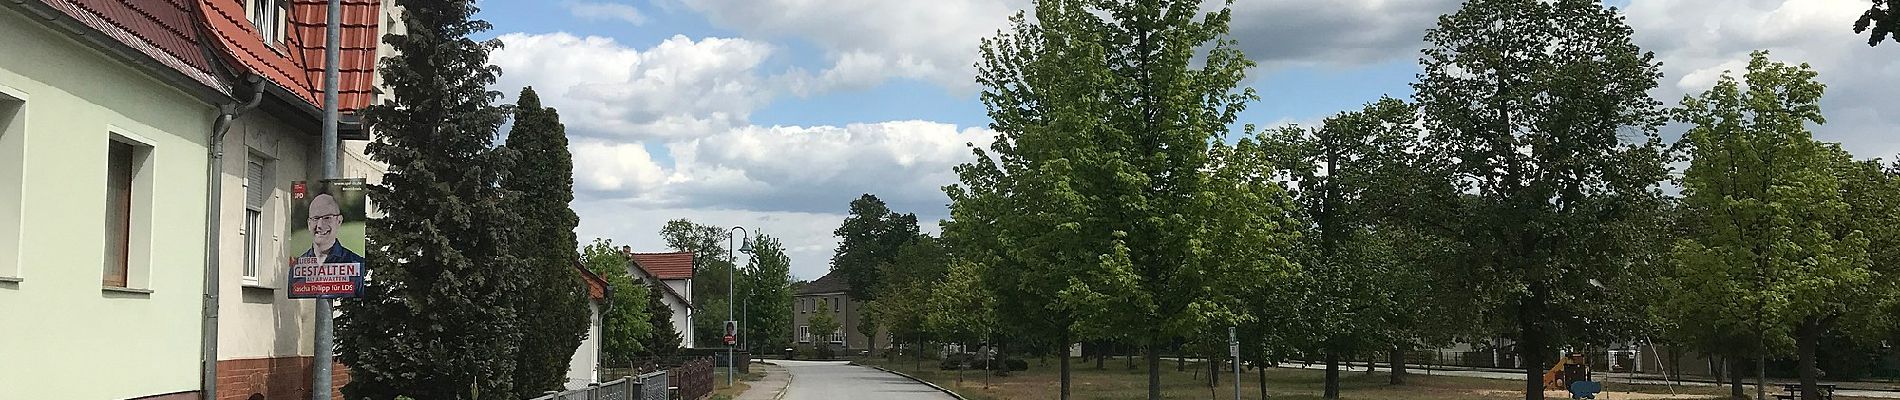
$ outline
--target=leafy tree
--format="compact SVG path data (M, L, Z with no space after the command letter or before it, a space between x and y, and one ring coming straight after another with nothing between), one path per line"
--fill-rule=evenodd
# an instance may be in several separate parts
M647 296L646 302L648 321L648 325L652 327L652 334L642 343L640 355L652 357L670 357L678 354L683 344L683 336L678 330L673 321L673 309L664 301L664 283L657 281L641 282L634 283L644 285Z
M1339 396L1338 370L1340 357L1391 347L1396 355L1409 346L1413 333L1404 330L1426 319L1416 313L1429 303L1429 264L1404 257L1403 243L1428 239L1407 228L1404 209L1418 193L1406 187L1418 184L1414 170L1419 132L1416 106L1386 97L1359 110L1328 118L1320 129L1282 128L1271 138L1283 159L1276 162L1291 172L1297 200L1304 206L1304 214L1313 221L1306 236L1311 251L1304 251L1305 283L1298 286L1310 292L1297 313L1309 319L1307 347L1324 355L1326 368L1323 396L1330 399ZM1402 382L1403 368L1394 368L1395 383Z
M865 194L850 203L848 216L833 233L841 240L831 260L833 269L843 273L850 286L849 294L855 300L875 300L881 279L879 270L894 260L900 247L915 240L920 234L916 216L912 214L899 214L890 210L882 200L871 194Z
M986 342L995 329L996 303L983 279L982 266L965 261L951 263L943 281L931 289L925 308L924 328L935 336L959 343ZM963 377L959 368L959 380Z
M1469 196L1443 205L1461 225L1451 237L1460 238L1461 262L1447 272L1457 287L1469 288L1484 313L1471 319L1509 324L1489 327L1514 336L1524 362L1526 399L1542 399L1541 374L1556 346L1587 339L1608 310L1594 304L1608 304L1608 292L1590 283L1616 283L1631 274L1624 256L1639 244L1627 242L1616 227L1660 203L1657 184L1664 176L1656 131L1663 115L1649 93L1661 75L1652 53L1643 52L1630 40L1631 30L1616 11L1589 0L1472 0L1428 30L1415 97L1423 110L1428 153L1451 162L1446 171L1458 192Z
M789 269L791 260L784 252L783 244L775 237L760 233L752 241L751 259L742 276L744 281L742 294L750 311L745 317L745 343L753 353L783 348L791 343L791 316L785 312L793 309L793 299Z
M1817 399L1815 347L1825 333L1840 326L1860 326L1883 313L1869 310L1892 301L1869 259L1868 238L1847 195L1856 192L1849 177L1871 168L1870 178L1880 176L1879 167L1855 163L1837 146L1815 142L1804 124L1824 122L1819 105L1824 88L1808 65L1792 66L1768 60L1766 52L1753 52L1743 84L1726 74L1708 93L1685 98L1678 118L1695 125L1682 139L1693 159L1683 178L1684 201L1697 230L1676 246L1679 294L1671 305L1677 316L1708 322L1687 327L1687 336L1712 353L1759 358L1796 348L1804 399Z
M650 317L649 297L650 292L646 286L637 282L629 271L629 260L613 244L611 240L598 238L581 250L581 262L589 271L605 279L611 291L605 312L602 316L602 364L615 366L630 365L638 355L648 353L646 346L655 334L655 327ZM670 327L670 320L664 324Z
M399 51L381 61L380 72L393 93L389 101L364 109L365 120L380 132L366 150L373 159L390 165L382 184L371 186L369 196L387 216L369 220L369 284L362 299L343 301L336 326L339 360L352 368L352 380L342 391L350 398L515 399L516 357L526 328L511 297L520 293L516 278L529 264L512 252L521 222L498 184L510 162L492 146L507 113L492 103L500 94L487 90L500 71L488 63L488 53L500 45L497 41L476 41L468 37L491 27L484 21L470 19L477 9L472 1L458 0L400 0L407 33L385 36L383 41Z
M894 340L910 343L916 348L922 348L921 342L928 337L922 325L931 289L942 283L949 266L949 253L942 240L926 236L920 236L917 240L900 247L892 263L886 264L880 274L883 278L876 298L865 306L867 321L873 321L891 334Z
M588 329L587 301L583 284L572 270L578 259L574 229L578 224L578 217L568 205L573 199L572 164L564 128L555 109L542 106L533 88L523 88L514 108L515 119L504 146L515 158L501 184L510 193L511 208L520 218L512 252L526 261L526 269L517 276L524 288L512 299L524 325L522 343L516 357L515 397L528 398L563 387L572 357Z
M696 343L723 343L724 321L733 319L726 305L731 302L731 291L737 291L736 268L729 257L736 255L728 251L727 244L731 239L727 229L698 223L685 219L676 219L666 222L660 233L668 247L676 251L690 252L694 255L694 273L692 286L693 306L692 324Z
M1865 33L1869 34L1868 45L1876 46L1886 40L1891 36L1895 42L1900 42L1900 10L1896 10L1896 6L1900 6L1900 1L1890 0L1871 0L1872 4L1868 10L1855 22L1854 29L1855 33Z
M840 333L841 325L831 311L830 302L822 300L814 313L808 320L808 326L814 342L820 349L819 354L829 354L829 348L832 337Z
M1228 129L1254 92L1237 85L1251 63L1225 38L1232 12L1224 7L1203 15L1200 1L1075 1L1049 0L1036 2L1035 24L1018 15L1009 29L983 43L978 78L998 139L972 163L958 167L961 184L949 188L954 223L946 226L949 235L978 247L970 260L987 266L1011 330L1054 336L1053 349L1081 340L1123 336L1147 345L1151 399L1160 397L1159 350L1170 340L1249 319L1233 288L1260 286L1291 265L1260 246L1220 245L1247 239L1275 243L1291 229L1270 223L1285 212L1284 193L1255 179L1212 180ZM1068 398L1068 357L1063 356L1061 398ZM1259 202L1235 205L1231 192Z

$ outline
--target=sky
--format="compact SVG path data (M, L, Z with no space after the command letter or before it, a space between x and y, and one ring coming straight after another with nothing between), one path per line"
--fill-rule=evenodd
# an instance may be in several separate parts
M571 141L580 239L607 238L640 251L666 251L657 231L668 220L682 218L722 227L741 226L777 237L788 247L794 279L811 280L826 274L848 202L867 192L883 199L896 211L917 214L931 234L948 212L942 187L956 182L951 167L971 159L970 145L984 145L993 137L973 77L979 41L995 35L1029 0L482 0L480 17L495 25L481 36L498 38L506 45L490 57L504 72L495 87L509 103L522 86L533 86L546 104L559 110ZM1829 90L1822 105L1829 121L1813 128L1818 139L1839 142L1860 158L1893 158L1900 149L1893 127L1900 126L1900 43L1871 47L1850 29L1853 21L1868 5L1867 0L1610 0L1626 17L1643 49L1655 53L1665 75L1652 95L1667 106L1710 87L1726 71L1741 71L1751 50L1766 49L1776 61L1812 64ZM1262 96L1241 116L1242 123L1270 126L1292 123L1309 125L1385 96L1409 99L1424 31L1460 4L1458 0L1236 0L1231 37L1257 64L1245 82Z

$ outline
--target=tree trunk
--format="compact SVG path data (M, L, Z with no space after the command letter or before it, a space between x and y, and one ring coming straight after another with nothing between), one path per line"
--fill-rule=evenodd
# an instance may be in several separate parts
M1095 353L1095 370L1104 370L1104 359L1107 353L1104 349L1105 345L1098 341L1094 347Z
M1058 350L1060 377L1060 400L1069 400L1071 392L1071 370L1070 357L1068 351L1068 346L1072 343L1071 338L1072 333L1065 329L1061 336L1061 341Z
M1728 374L1730 385L1730 394L1732 399L1737 400L1745 400L1749 399L1745 391L1741 374L1737 373ZM1738 357L1727 357L1728 370L1737 371L1741 370L1741 366L1744 361ZM1721 378L1719 374L1717 380L1719 383Z
M1181 345L1176 344L1174 353L1177 357L1177 372L1185 371L1185 358L1183 354Z
M1323 399L1333 400L1339 398L1339 359L1337 351L1326 351L1324 358L1326 366L1324 380Z
M1543 317L1539 306L1544 296L1539 293L1540 288L1532 287L1533 294L1520 305L1519 321L1520 325L1519 360L1525 374L1525 400L1544 400L1544 387L1542 378L1545 350L1543 343L1542 331L1537 324Z
M1267 385L1267 379L1266 372L1267 370L1266 365L1264 362L1255 366L1257 371L1259 381L1260 397L1262 399L1268 398Z
M1390 375L1389 384L1394 385L1404 385L1406 376L1408 374L1406 364L1406 353L1403 347L1395 346L1390 353Z
M1151 340L1146 352L1148 375L1148 400L1161 400L1160 383L1160 352L1161 344L1156 340Z
M1133 371L1137 370L1137 364L1135 360L1135 355L1138 351L1134 351L1122 346L1117 346L1123 350L1126 365L1125 369L1129 371Z
M1220 367L1222 360L1218 355L1210 355L1207 359L1207 363L1209 367L1209 387L1216 387L1219 385Z
M1822 397L1817 385L1817 376L1818 372L1816 356L1818 342L1822 332L1822 323L1811 318L1802 323L1798 329L1799 340L1797 344L1798 354L1798 373L1801 390L1801 400L1818 400Z

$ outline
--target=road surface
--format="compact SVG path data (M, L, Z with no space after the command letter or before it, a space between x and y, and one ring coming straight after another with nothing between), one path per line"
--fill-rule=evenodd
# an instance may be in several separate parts
M787 369L793 380L786 392L784 400L953 400L955 399L931 387L901 376L867 367L849 365L844 362L829 362L772 360Z

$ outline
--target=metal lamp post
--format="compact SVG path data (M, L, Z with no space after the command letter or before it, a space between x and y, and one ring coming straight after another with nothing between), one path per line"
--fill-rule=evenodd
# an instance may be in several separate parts
M730 264L728 272L728 326L737 326L731 319L734 310L733 305L734 295L733 286L734 276L738 265L734 256L732 244L735 238L732 234L734 230L745 232L749 237L749 231L741 226L736 226L728 230L728 260ZM728 386L732 385L735 367L733 345L728 344L727 359L728 367L726 377ZM749 253L752 251L748 237L740 237L738 251ZM734 328L735 339L738 334Z

